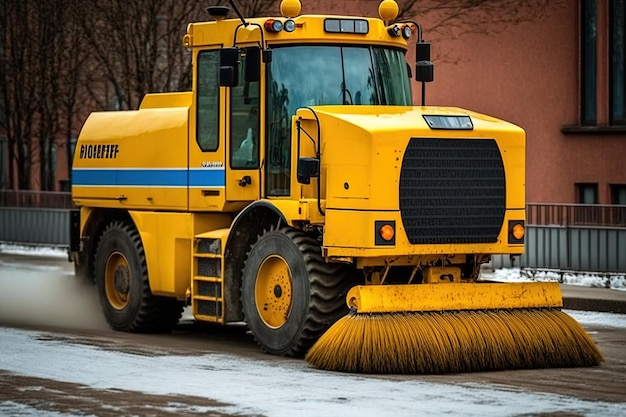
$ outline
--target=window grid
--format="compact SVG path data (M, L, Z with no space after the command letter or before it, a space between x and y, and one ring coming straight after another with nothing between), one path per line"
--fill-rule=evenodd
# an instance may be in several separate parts
M597 121L597 63L597 7L596 0L583 0L581 3L581 93L581 125L595 125Z
M612 0L610 4L609 15L610 28L609 29L610 66L609 71L609 123L612 125L622 125L626 124L626 114L625 103L626 99L624 77L625 79L625 54L624 35L625 13L625 0Z

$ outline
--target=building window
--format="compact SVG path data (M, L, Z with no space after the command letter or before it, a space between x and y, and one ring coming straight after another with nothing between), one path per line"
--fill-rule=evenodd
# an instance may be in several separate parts
M611 204L620 205L626 205L626 184L610 184L611 200Z
M609 37L610 58L609 79L610 84L609 97L609 121L611 125L626 125L626 115L625 104L626 100L625 87L625 75L626 71L625 58L624 28L626 19L625 13L626 9L624 0L612 0L610 4L609 15L609 22L610 26Z
M626 52L625 37L626 15L626 0L610 0L606 1L590 0L580 0L580 11L580 126L599 126L622 127L626 126ZM608 77L600 76L607 73Z
M7 179L6 177L8 168L7 145L7 138L3 136L0 136L0 189L8 188Z
M598 204L598 187L597 183L577 183L576 186L577 199L577 203L582 204Z
M581 125L595 125L597 120L596 98L597 64L597 7L596 0L583 0L581 3Z

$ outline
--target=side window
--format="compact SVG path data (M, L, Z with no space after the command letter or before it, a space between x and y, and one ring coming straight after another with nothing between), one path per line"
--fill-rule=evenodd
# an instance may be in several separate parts
M202 151L214 151L218 149L219 119L219 50L199 52L197 60L197 92L196 139Z
M230 148L231 150L231 167L237 169L259 168L259 143L260 119L259 115L260 97L260 86L258 81L248 82L244 80L244 72L246 55L246 49L240 50L239 81L239 85L231 88Z

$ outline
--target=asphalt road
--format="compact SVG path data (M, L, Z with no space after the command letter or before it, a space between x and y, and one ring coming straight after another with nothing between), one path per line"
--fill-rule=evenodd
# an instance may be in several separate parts
M0 295L0 324L0 352L2 344L2 329L21 329L37 332L45 332L52 341L63 346L90 346L100 350L137 355L201 356L209 352L223 353L242 359L269 361L279 368L293 366L294 362L301 367L305 367L299 360L270 356L259 351L243 324L226 327L205 326L187 318L182 321L173 334L164 335L143 335L115 332L109 329L100 316L93 289L77 286L68 279L71 269L64 260L0 255ZM588 368L545 369L420 376L393 375L370 377L372 381L397 381L439 384L494 386L504 390L562 395L582 401L616 403L626 416L626 328L601 324L585 326L604 356L605 361L601 366ZM44 412L26 415L45 415L46 410L72 416L93 414L99 416L140 415L167 416L201 415L224 416L223 405L219 400L193 395L177 395L167 396L121 390L103 390L63 380L63 376L43 378L9 372L0 368L0 416L4 412L3 405L17 403ZM565 413L531 414L561 416L581 414ZM519 415L529 415L520 410Z

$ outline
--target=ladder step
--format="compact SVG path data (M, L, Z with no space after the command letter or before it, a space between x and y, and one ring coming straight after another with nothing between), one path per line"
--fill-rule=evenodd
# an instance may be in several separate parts
M221 302L224 300L220 297L212 296L198 295L194 295L193 299L195 300L210 301L217 302Z
M202 321L208 322L217 323L223 324L223 319L219 317L197 314L195 317L195 319Z
M193 257L194 256L196 258L220 258L223 256L219 254L205 253L194 253Z
M220 283L222 282L222 278L221 277L209 276L194 276L193 279L195 281L212 282L216 283Z
M222 244L220 239L208 238L198 238L196 248L193 254L193 258L194 268L192 282L192 311L193 315L196 320L225 324L225 319L224 315L225 309L223 272L223 255L221 249Z

